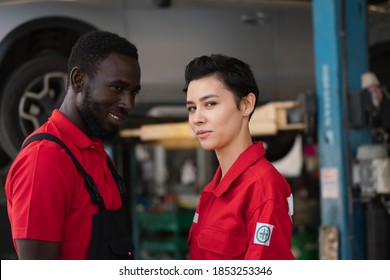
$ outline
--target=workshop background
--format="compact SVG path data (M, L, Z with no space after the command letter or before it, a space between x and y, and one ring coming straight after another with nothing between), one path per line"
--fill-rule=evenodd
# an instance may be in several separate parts
M137 259L188 259L187 236L202 187L212 178L217 164L214 154L201 149L188 127L184 92L184 67L194 57L205 54L220 53L237 57L251 64L260 88L260 101L251 121L251 131L254 140L264 141L268 158L291 184L294 196L294 228L292 249L296 259L390 259L390 160L389 156L390 106L390 1L384 0L128 0L31 1L0 1L0 251L0 259L17 259L11 237L4 188L6 173L24 138L46 120L53 109L59 106L66 90L66 60L72 46L80 35L91 29L109 30L126 37L139 48L142 73L142 90L135 107L117 138L106 144L106 149L114 159L131 195L131 210Z

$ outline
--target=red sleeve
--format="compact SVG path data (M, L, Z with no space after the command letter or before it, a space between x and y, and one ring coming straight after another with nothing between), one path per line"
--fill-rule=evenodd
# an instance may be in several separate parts
M249 259L276 260L281 259L285 260L294 258L291 251L292 229L292 221L288 213L288 209L279 205L273 200L268 200L267 202L257 209L247 223L247 229L249 244L245 257L245 259Z
M59 242L62 240L62 231L65 221L65 217L71 206L72 197L72 193L77 181L77 172L69 156L66 152L55 143L49 143L45 145L35 145L31 144L18 156L9 173L6 186L9 199L9 210L11 210L10 217L12 221L12 230L14 239L21 238Z

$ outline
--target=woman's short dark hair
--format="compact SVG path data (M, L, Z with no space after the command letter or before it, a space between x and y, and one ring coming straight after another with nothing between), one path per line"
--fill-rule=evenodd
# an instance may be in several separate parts
M189 83L193 80L199 79L207 76L216 75L225 86L233 92L238 106L242 98L246 97L251 91L255 96L257 101L259 94L259 89L252 70L248 64L236 58L218 54L213 54L209 56L201 56L194 59L186 66L185 73L185 86L183 91L187 92Z
M78 67L84 71L84 72L93 77L95 73L96 73L101 62L107 58L112 53L116 53L131 57L138 60L138 51L136 47L126 39L116 34L106 31L91 31L80 36L73 48L68 60L68 76L74 67Z

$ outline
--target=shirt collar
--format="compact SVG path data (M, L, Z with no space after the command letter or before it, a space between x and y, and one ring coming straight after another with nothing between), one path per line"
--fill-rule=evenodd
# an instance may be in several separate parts
M241 175L244 171L252 165L261 157L265 155L265 150L262 142L255 142L245 150L237 159L228 171L224 177L220 180L222 174L220 165L215 174L213 179L207 187L208 190L210 191L214 190L214 194L219 197L225 193L236 178Z
M103 145L102 141L98 139L92 139L87 136L81 129L72 122L62 113L56 108L49 119L50 123L51 122L73 143L80 149L89 148L92 146Z

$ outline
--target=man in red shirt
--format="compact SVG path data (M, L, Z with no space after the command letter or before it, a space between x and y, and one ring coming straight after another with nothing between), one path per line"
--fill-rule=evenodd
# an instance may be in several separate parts
M96 258L91 252L92 235L101 230L94 227L93 216L102 211L104 216L108 216L122 208L121 187L117 174L113 170L112 163L104 149L103 141L113 138L129 112L134 107L135 95L140 91L140 67L138 61L138 50L134 45L118 35L103 31L92 31L82 36L73 48L68 61L68 74L69 84L65 98L59 110L54 110L49 120L32 134L47 133L55 136L63 142L92 179L96 188L96 192L101 198L100 204L95 202L86 185L85 176L79 172L69 154L57 143L47 140L34 141L21 150L10 169L7 177L6 186L7 205L15 247L20 259L83 259ZM119 223L125 225L127 221L119 219Z
M187 100L187 108L189 112L189 123L204 150L215 150L219 165L212 181L203 189L190 230L188 241L190 259L294 259L291 249L292 235L292 217L293 211L292 194L289 184L265 157L265 150L261 142L252 142L249 126L249 121L254 111L259 92L253 73L247 64L235 58L219 55L197 57L188 64L185 71Z

